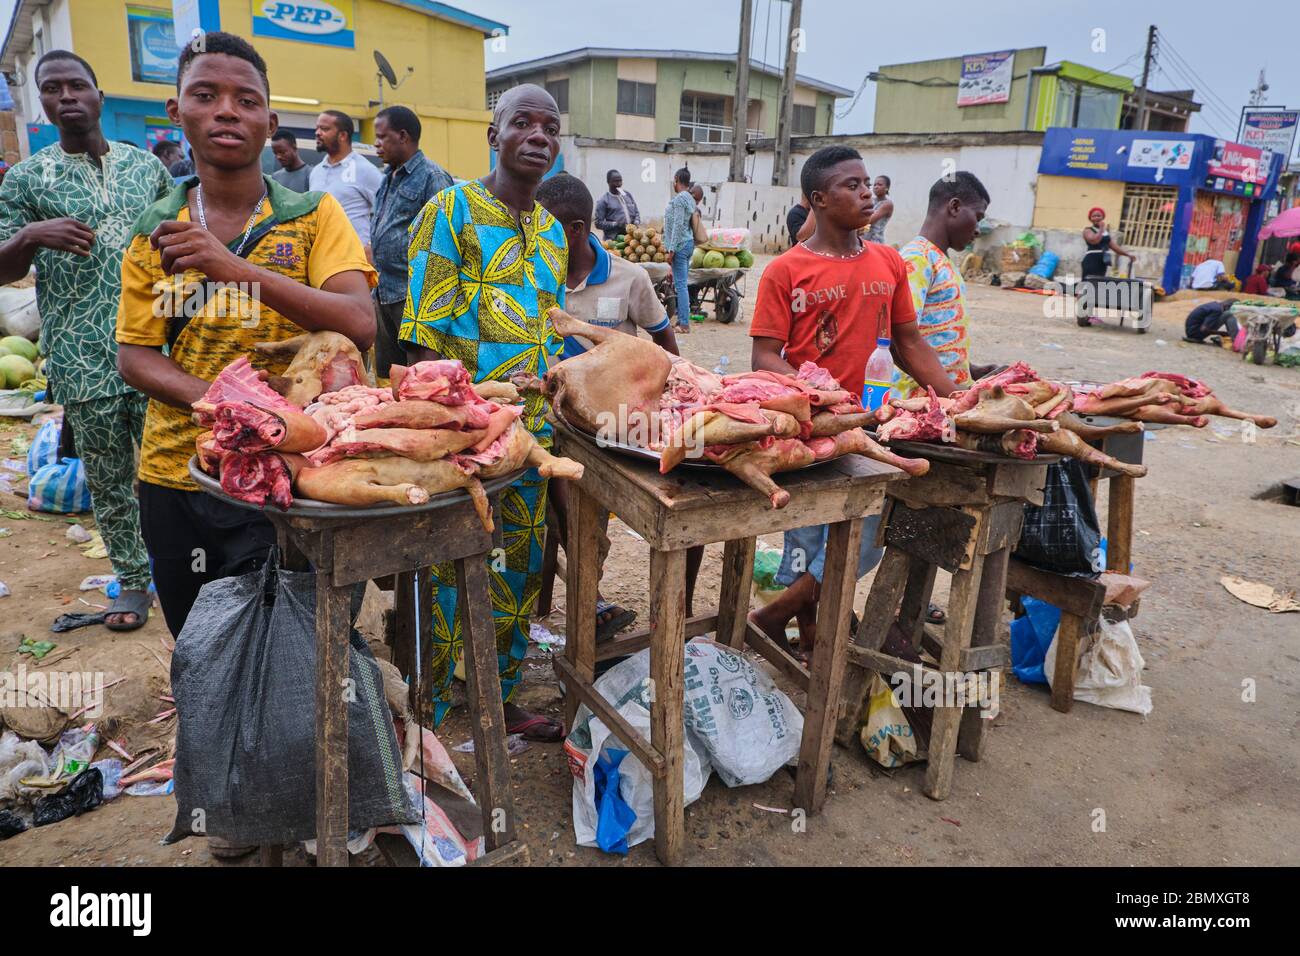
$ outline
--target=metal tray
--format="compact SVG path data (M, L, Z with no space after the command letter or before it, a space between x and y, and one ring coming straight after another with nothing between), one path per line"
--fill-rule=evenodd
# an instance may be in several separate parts
M1023 459L975 450L967 449L952 444L908 441L904 440L888 443L886 447L898 454L908 457L923 458L929 460L962 464L988 464L1029 466L1055 463L1063 457L1054 453L1040 453L1033 459Z
M623 456L651 462L658 466L661 461L661 454L639 446L599 438L574 425L569 424L570 431L588 440L599 449L609 449ZM722 472L727 470L722 466L702 457L696 459L684 458L677 467L712 472ZM825 463L824 461L817 461L797 468L785 470L779 473L804 470Z
M249 510L278 515L328 519L375 518L415 514L447 507L471 500L468 493L460 489L431 496L425 504L407 506L384 504L365 506L349 506L297 498L288 510L282 510L273 506L260 506L229 496L221 487L218 481L199 469L196 456L192 456L188 464L190 475L203 491L227 503ZM523 468L507 475L498 477L483 483L484 490L489 496L507 487L525 473Z

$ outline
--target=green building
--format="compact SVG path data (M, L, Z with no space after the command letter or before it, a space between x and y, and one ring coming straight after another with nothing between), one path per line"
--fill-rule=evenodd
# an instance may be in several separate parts
M675 140L705 143L730 143L732 136L737 62L734 54L671 50L584 48L491 70L487 74L487 107L492 110L503 91L526 82L544 86L555 98L562 112L562 134L595 138L649 142ZM833 131L835 98L851 96L853 91L799 75L795 86L792 135L828 135ZM751 139L776 135L781 79L780 69L751 60L746 128Z
M882 66L871 77L877 84L873 132L882 133L1042 131L1055 126L1099 129L1140 128L1185 131L1190 114L1201 107L1191 100L1192 91L1150 92L1139 125L1137 104L1140 91L1129 78L1065 60L1045 65L1046 47L997 52Z

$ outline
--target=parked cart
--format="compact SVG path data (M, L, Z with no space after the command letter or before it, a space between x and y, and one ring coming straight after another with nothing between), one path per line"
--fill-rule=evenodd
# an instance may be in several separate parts
M1093 318L1118 318L1121 328L1127 319L1136 332L1143 335L1151 325L1154 296L1152 283L1148 279L1132 277L1132 260L1128 260L1128 275L1122 276L1091 277L1084 279L1063 280L1063 293L1075 296L1075 315L1077 324L1081 327L1091 326ZM1098 315L1098 310L1111 314Z
M715 316L720 323L731 324L742 314L743 282L747 269L688 269L688 288L691 293L692 302L702 306L707 303L712 303ZM655 288L671 319L676 313L676 296L670 269L667 275L655 280Z

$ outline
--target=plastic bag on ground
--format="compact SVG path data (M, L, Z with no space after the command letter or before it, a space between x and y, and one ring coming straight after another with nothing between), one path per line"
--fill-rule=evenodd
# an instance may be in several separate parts
M103 779L99 769L87 768L79 774L59 793L45 796L37 800L34 806L33 825L38 827L51 824L94 809L103 802Z
M1082 651L1075 681L1074 700L1129 711L1146 716L1152 711L1151 688L1143 685L1141 680L1144 662L1128 621L1113 623L1101 618L1098 636ZM1043 664L1049 683L1054 676L1057 643L1054 639Z
M908 719L896 698L892 689L878 674L873 673L870 685L867 718L859 732L859 740L868 755L882 767L895 768L911 762L926 760L926 753L918 750L917 740Z
M605 756L607 769L613 759L613 751L626 752L626 746L584 705L578 709L573 727L565 741L565 750L574 779L572 802L574 827L577 844L584 846L597 846L601 818L596 796L596 764ZM649 650L645 649L631 656L602 675L594 684L596 691L614 706L625 720L646 739L650 738ZM624 827L623 839L628 848L653 837L654 831L653 800L653 776L635 756L630 754L618 761L618 801L608 801L606 805L611 808L621 804L631 809L636 821ZM684 752L684 806L698 799L712 769L707 754L692 733L686 731ZM611 824L606 820L606 833Z
M687 734L697 738L723 782L732 788L764 782L785 764L797 761L803 730L803 715L769 677L742 656L714 641L698 638L686 644L684 674L685 704L684 709Z
M176 821L165 843L200 833L243 845L298 843L316 836L315 701L315 574L278 570L275 551L262 570L211 582L203 587L176 643L170 678L178 712L175 773ZM350 634L348 727L349 793L349 831L358 832L377 826L414 822L420 817L403 784L400 753L385 698L383 678L364 639L354 631Z
M28 478L34 477L38 470L45 466L57 463L59 459L62 417L47 419L39 428L28 449L26 471Z
M33 740L22 740L13 730L7 730L0 737L0 806L11 807L17 804L30 804L48 792L44 789L27 786L20 783L23 778L47 778L52 768L49 758L40 744Z
M61 513L78 513L92 511L92 499L86 479L84 466L80 458L63 458L54 463L41 466L30 479L28 491L28 509L35 511Z
M1061 614L1059 608L1035 598L1022 596L1021 603L1026 613L1020 617L1013 619L1010 625L1010 646L1013 672L1018 679L1027 683L1048 683L1044 671L1044 661L1049 648L1053 645Z

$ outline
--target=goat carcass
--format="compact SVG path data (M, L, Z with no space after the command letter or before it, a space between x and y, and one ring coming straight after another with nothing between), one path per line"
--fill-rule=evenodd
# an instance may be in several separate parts
M953 441L956 428L948 410L956 407L955 402L940 398L932 388L928 388L928 397L924 399L916 398L906 400L912 404L893 413L877 430L877 438L885 442L905 440L922 442L927 441ZM919 408L913 412L912 407Z
M290 408L266 409L249 402L227 402L216 405L212 434L218 446L227 451L253 452L273 449L289 453L304 453L319 447L330 439L326 428L312 417Z
M1042 434L1038 436L1038 448L1043 451L1068 456L1101 467L1109 468L1129 476L1137 478L1145 476L1147 472L1146 466L1122 462L1089 445L1077 434L1073 431L1066 429L1050 434Z
M309 456L312 465L321 465L347 458L399 456L422 462L434 461L473 446L487 435L484 430L466 431L439 428L431 429L387 428L360 429L351 427L338 434L330 444Z
M1096 426L1088 424L1073 412L1067 411L1061 414L1057 420L1061 428L1074 432L1086 441L1099 441L1110 435L1136 433L1143 431L1143 424L1138 421L1126 421L1104 426Z
M742 444L771 436L786 437L798 437L800 430L799 422L792 416L781 412L766 411L748 406L753 415L753 419L745 420L723 411L706 408L688 417L678 429L674 429L661 448L660 472L666 474L688 456L699 458L707 446Z
M960 448L1027 460L1033 460L1037 454L1039 433L1022 428L1008 431L984 434L964 431L957 431L955 443Z
M817 460L814 451L799 438L785 438L766 443L754 443L706 449L705 454L716 463L767 497L773 509L783 508L790 501L790 494L775 483L771 477L773 473L801 468L812 464Z
M977 403L972 408L953 414L953 420L958 429L981 434L993 434L1020 429L1026 429L1038 432L1055 432L1059 427L1055 421L1040 419L1031 405L1023 399L1009 394L999 385L981 394Z
M492 405L486 402L450 406L433 401L412 399L400 401L391 401L386 404L360 410L352 417L352 423L358 428L419 428L423 429L446 428L464 430L487 429Z
M491 446L481 452L466 456L452 456L455 460L472 462L478 466L478 476L489 480L525 467L536 468L543 478L581 479L585 468L579 463L567 458L553 456L550 452L539 445L533 435L516 420L507 431L493 442Z
M387 503L403 505L418 505L427 502L430 496L460 489L467 490L485 530L492 531L493 522L487 497L475 473L448 459L425 462L395 456L369 459L348 459L317 467L303 468L296 476L295 487L302 497L349 506L362 506Z
M1225 406L1222 401L1212 394L1208 394L1201 397L1181 402L1178 409L1180 414L1192 416L1209 415L1251 421L1258 427L1267 429L1275 426L1277 421L1276 417L1259 415L1240 411Z
M290 362L284 373L267 381L292 404L304 407L326 392L335 392L350 386L364 384L366 380L361 355L351 340L338 332L318 331L275 342L256 343L256 352L276 360Z
M850 454L859 454L871 459L894 466L913 477L918 477L928 472L930 465L929 460L902 457L882 447L860 428L854 428L831 436L811 438L805 441L818 461L828 460Z
M648 339L585 323L556 308L547 314L559 336L582 336L595 343L592 349L556 364L544 376L544 390L558 417L587 432L611 437L611 430L646 429L650 435L673 363L668 353Z

